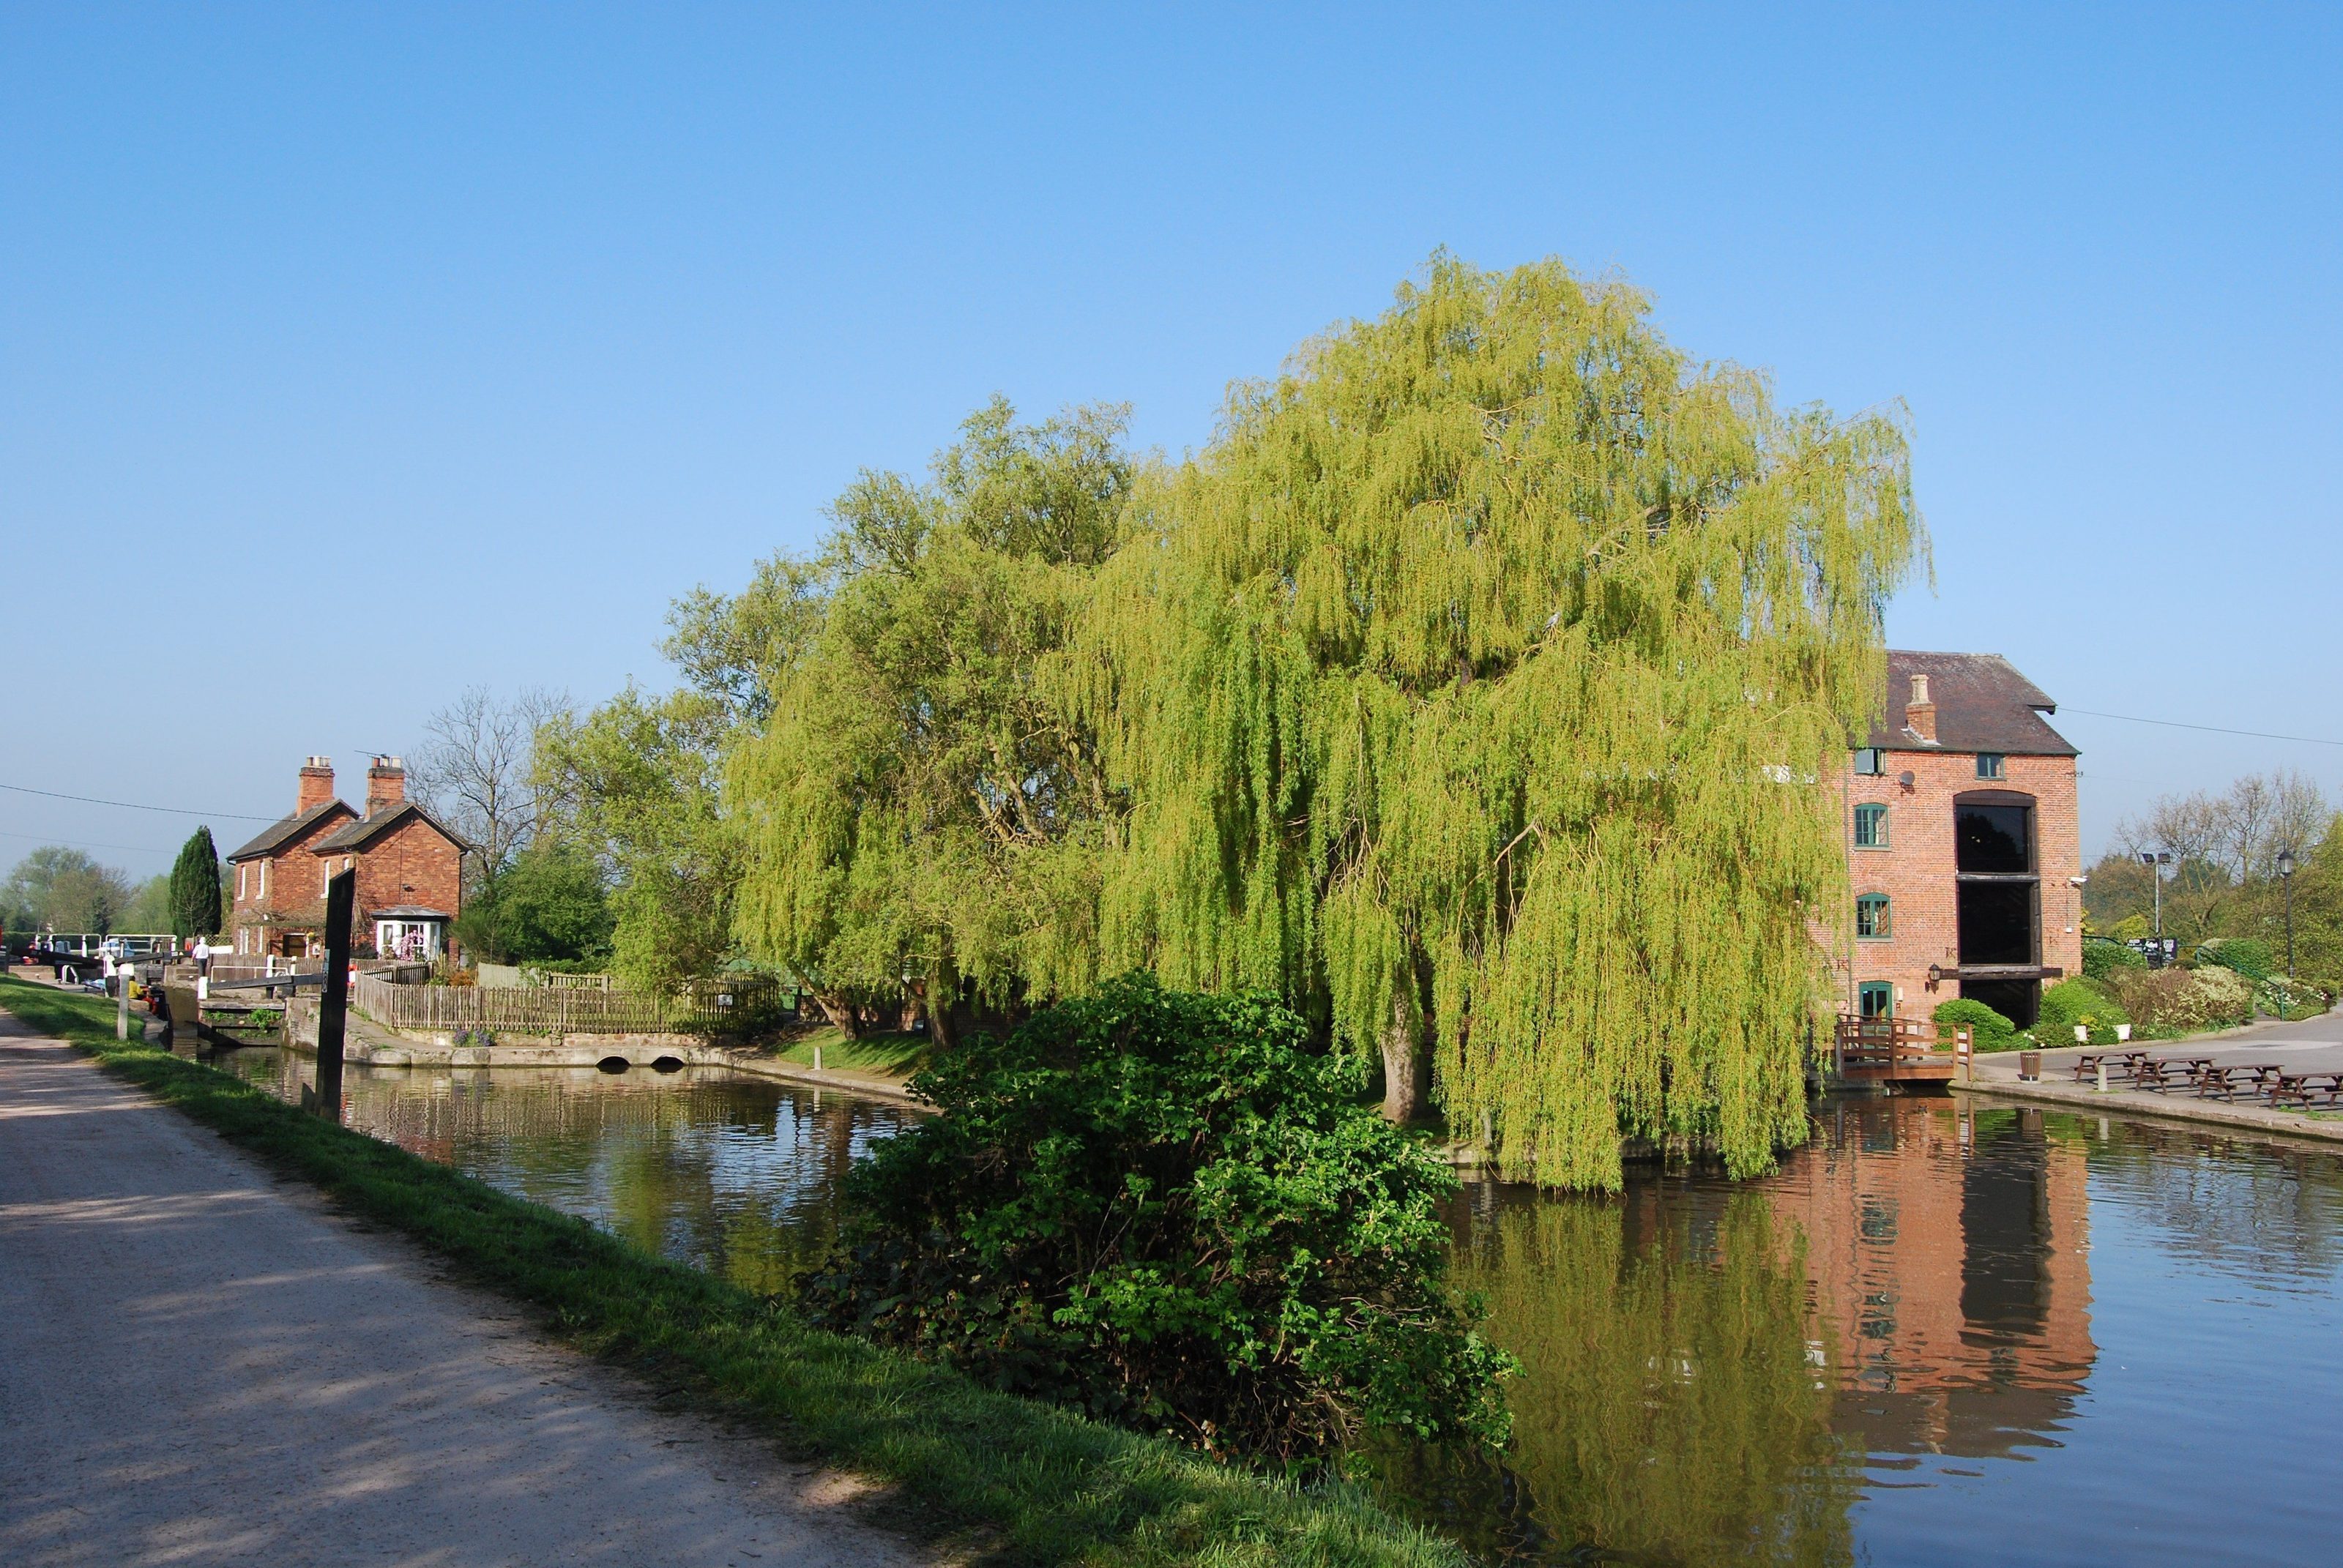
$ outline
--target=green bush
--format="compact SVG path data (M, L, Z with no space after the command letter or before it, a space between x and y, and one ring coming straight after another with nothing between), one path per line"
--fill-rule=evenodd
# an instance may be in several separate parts
M1040 1014L1002 1040L979 1035L911 1081L940 1113L880 1144L847 1177L848 1212L838 1250L804 1285L801 1301L813 1320L966 1369L990 1382L1209 1450L1289 1462L1318 1459L1373 1426L1432 1437L1501 1442L1508 1422L1496 1385L1514 1363L1471 1331L1478 1306L1460 1303L1443 1286L1449 1239L1435 1205L1457 1185L1452 1171L1357 1101L1353 1077L1305 1049L1305 1025L1274 1000L1176 994L1136 976Z
M2256 985L2254 1001L2258 1010L2288 1021L2298 1021L2322 1014L2332 1006L2333 998L2326 989L2305 980L2271 977Z
M1979 1053L2004 1051L2016 1048L2019 1042L2016 1030L2012 1020L1983 1002L1973 999L1957 998L1939 1003L1933 1011L1932 1020L1945 1030L1963 1024L1971 1027L1974 1048Z
M2253 983L2227 968L2209 967L2190 970L2175 969L2149 971L2121 971L2110 977L2110 987L2137 1023L2160 1035L2185 1034L2248 1022L2253 1015Z
M2145 970L2147 966L2146 956L2119 940L2097 937L2087 937L2083 943L2083 965L2085 977L2095 981L2104 981L2117 970Z
M2268 942L2257 939L2242 938L2210 939L2197 947L2196 958L2197 967L2214 966L2234 971L2255 982L2266 980L2272 974L2275 958Z
M2045 990L2032 1033L2046 1048L2077 1044L2073 1030L2078 1025L2087 1026L2090 1045L2116 1044L2115 1025L2132 1023L2131 1015L2119 1000L2087 978L2065 980Z

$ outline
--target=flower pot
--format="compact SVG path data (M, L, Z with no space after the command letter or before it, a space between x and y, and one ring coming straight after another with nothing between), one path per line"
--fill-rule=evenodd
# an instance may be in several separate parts
M2037 1050L2026 1050L2019 1052L2019 1078L2021 1081L2039 1081L2042 1052Z
M2131 1033L2131 1025L2127 1023L2119 1023L2114 1026L2117 1041L2120 1043L2127 1043Z
M2089 1026L2086 1024L2076 1024L2073 1029L2074 1036L2078 1045L2088 1045L2090 1033Z

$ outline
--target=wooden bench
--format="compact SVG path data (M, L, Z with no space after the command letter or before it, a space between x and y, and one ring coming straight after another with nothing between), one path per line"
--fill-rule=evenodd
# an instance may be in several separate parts
M2197 1086L2199 1097L2233 1100L2242 1093L2254 1098L2261 1097L2266 1080L2283 1070L2278 1064L2231 1064L2217 1067L2207 1064L2197 1072Z
M2315 1104L2333 1108L2343 1102L2343 1071L2282 1072L2273 1073L2262 1085L2263 1092L2276 1109L2295 1104L2307 1111Z
M2148 1053L2141 1049L2083 1052L2074 1063L2074 1077L2077 1082L2094 1080L2098 1068L2105 1062L2110 1079L2120 1077L2127 1081L2137 1081L2140 1063L2147 1059Z

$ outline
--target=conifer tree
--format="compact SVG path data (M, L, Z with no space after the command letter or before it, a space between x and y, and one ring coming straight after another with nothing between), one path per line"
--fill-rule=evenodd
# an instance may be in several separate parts
M220 862L208 826L203 826L186 841L174 864L168 882L170 929L175 936L185 938L213 935L221 930L223 904Z

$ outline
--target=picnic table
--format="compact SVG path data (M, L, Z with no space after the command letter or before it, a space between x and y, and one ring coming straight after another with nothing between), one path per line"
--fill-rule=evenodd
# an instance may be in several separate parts
M2106 1063L2110 1077L2121 1076L2132 1080L2137 1080L2140 1065L2150 1054L2142 1049L2083 1052L2074 1063L2074 1077L2077 1082L2094 1079L2101 1063Z
M2258 1099L2261 1095L2267 1079L2282 1071L2280 1064L2261 1063L2258 1064L2231 1064L2217 1067L2207 1065L2197 1073L2197 1087L2200 1098L2235 1099L2241 1091Z
M2136 1087L2162 1093L2172 1087L2193 1087L2211 1065L2211 1057L2158 1057L2147 1056L2135 1064Z
M2333 1107L2343 1103L2343 1071L2315 1070L2296 1072L2277 1071L2265 1083L2262 1090L2275 1108L2296 1103L2308 1111L2315 1102Z

